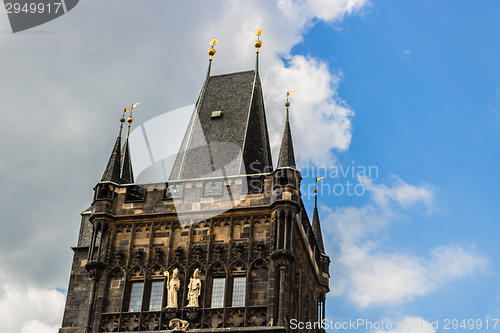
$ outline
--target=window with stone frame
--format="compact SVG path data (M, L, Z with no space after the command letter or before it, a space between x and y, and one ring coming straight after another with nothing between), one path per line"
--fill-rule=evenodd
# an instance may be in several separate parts
M163 295L164 284L163 281L156 280L151 282L150 292L149 303L149 311L160 311L162 307L162 303Z
M246 277L242 276L244 277L234 277L233 280L232 301L232 307L244 307L245 305L246 289Z
M222 277L215 277L212 281L212 287L211 304L211 308L220 308L224 307L225 286L226 278Z
M139 312L141 311L143 295L144 287L144 282L133 282L131 285L128 312Z

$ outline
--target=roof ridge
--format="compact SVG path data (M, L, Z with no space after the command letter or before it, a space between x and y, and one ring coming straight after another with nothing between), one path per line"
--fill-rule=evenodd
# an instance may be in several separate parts
M213 77L229 76L231 75L247 73L252 72L256 72L256 70L252 69L254 70L238 71L240 72L227 73L212 75L208 76L210 77L208 78Z

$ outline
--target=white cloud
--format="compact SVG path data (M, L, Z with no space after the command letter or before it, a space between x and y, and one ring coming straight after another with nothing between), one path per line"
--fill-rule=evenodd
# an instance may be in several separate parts
M52 325L52 326L40 321L35 319L36 320L31 320L25 323L21 328L20 333L57 333L60 326L60 324Z
M297 1L291 0L278 0L278 6L282 11L286 17L297 19L299 24L310 20L314 17L327 22L333 22L341 20L347 15L355 13L360 13L370 2L366 0L345 0L341 1L323 0L306 0L308 1L301 0Z
M292 104L290 108L290 115L293 137L301 139L293 142L299 162L312 161L313 163L327 165L333 162L332 149L343 151L349 147L352 135L351 119L354 113L337 98L336 91L339 79L336 75L330 73L326 64L313 58L307 58L299 55L291 57L288 68L279 63L268 69L264 77L264 90L267 97L266 102L269 111L271 140L273 145L273 151L276 157L278 152L285 118L285 109L284 104L287 91L297 90L290 98Z
M409 185L399 178L398 176L392 175L394 183L390 188L383 184L377 185L373 183L372 179L365 177L359 177L359 181L371 194L375 203L385 208L390 202L394 202L405 208L409 208L414 205L420 203L424 204L430 210L434 195L434 191L433 187L427 184L420 186Z
M82 1L66 15L25 33L2 35L1 59L11 65L2 69L0 107L3 117L3 129L0 133L0 181L5 189L0 196L1 243L0 260L8 271L28 283L39 286L66 285L71 258L70 246L75 245L79 223L78 213L87 207L92 198L92 188L101 176L116 136L122 109L137 101L142 102L135 116L135 125L171 110L195 102L206 72L208 40L219 37L212 69L214 74L252 69L255 61L253 29L260 26L264 29L260 71L266 88L264 94L271 136L275 152L280 142L284 119L283 104L286 90L299 90L293 97L292 126L295 138L309 138L303 142L296 140L296 155L301 158L329 157L331 149L347 149L350 142L352 113L336 96L339 77L330 71L326 64L317 59L289 55L292 49L319 18L337 23L347 14L358 13L368 1L337 0L309 3L305 1L224 1L216 4L204 1L141 1L110 0L106 1ZM316 133L323 130L327 139L320 142L310 134L313 129ZM24 201L17 198L31 198L30 209L26 210ZM269 82L275 82L282 88L271 91ZM0 26L5 26L6 18L4 14Z
M7 333L56 333L61 324L65 300L65 295L57 290L44 289L23 285L9 281L3 274L0 289L0 321L2 324L2 332Z
M326 237L335 237L325 244L337 244L339 248L335 262L337 277L334 295L344 295L353 303L362 308L374 305L392 305L412 301L415 297L425 295L451 281L471 275L483 269L487 264L487 259L478 253L472 248L466 249L458 245L441 246L431 249L427 256L418 256L407 253L384 250L384 235L382 231L387 231L391 223L401 216L401 210L422 204L426 207L432 206L433 192L428 185L417 186L409 185L397 177L394 186L379 185L366 178L359 178L372 196L372 202L362 207L339 208L334 211L328 211L323 228L327 230Z

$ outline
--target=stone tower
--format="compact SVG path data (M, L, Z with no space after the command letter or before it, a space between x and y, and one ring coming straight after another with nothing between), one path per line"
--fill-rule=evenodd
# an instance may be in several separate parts
M300 194L301 173L296 167L287 106L287 114L277 167L273 170L261 84L258 69L258 52L262 43L257 39L257 65L255 70L221 75L210 75L210 67L168 182L149 184L134 184L127 136L122 147L121 136L124 119L103 176L94 189L94 199L90 207L82 213L80 234L74 255L61 333L117 332L186 330L196 332L230 331L247 332L291 332L290 321L317 322L324 318L325 295L329 290L329 259L324 250L317 207L315 207L311 224ZM212 43L210 60L215 53Z

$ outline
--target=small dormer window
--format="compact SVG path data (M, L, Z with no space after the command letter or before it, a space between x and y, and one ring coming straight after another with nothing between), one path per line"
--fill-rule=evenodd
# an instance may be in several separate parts
M126 193L125 202L144 201L145 195L145 188L140 186L129 186L127 189Z
M212 111L211 116L212 119L219 118L222 116L223 112L222 110L218 110L216 111Z

